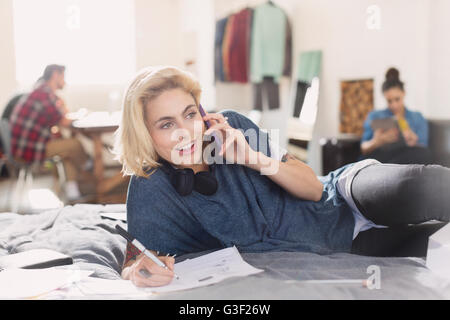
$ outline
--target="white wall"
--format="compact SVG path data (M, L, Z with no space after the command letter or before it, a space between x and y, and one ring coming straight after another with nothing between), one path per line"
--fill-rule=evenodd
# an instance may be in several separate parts
M134 0L136 16L136 70L151 65L169 64L181 67L184 65L182 44L180 0L168 0L164 1L154 0ZM115 110L121 108L121 102L124 91L130 79L124 79L123 83L115 85L97 85L83 86L68 83L60 95L65 98L69 109L74 110L84 107L94 110ZM2 47L0 51L1 70L0 75L0 109L2 109L8 98L18 90L27 90L31 88L18 88L15 79L15 71L12 0L0 0L0 31ZM71 66L67 66L69 72Z
M15 57L13 35L12 3L12 0L0 0L0 37L1 41L0 58L0 112L2 112L6 104L14 93L16 88L15 65Z
M214 106L215 99L212 68L213 64L213 55L212 57L214 29L209 26L214 25L214 7L212 1L194 0L134 0L136 17L136 71L148 66L163 65L171 65L186 69L194 73L201 83L203 89L202 102L207 110ZM110 86L80 87L68 86L63 94L74 109L81 107L87 107L100 110L119 109L121 100L128 81L124 81L122 85ZM186 66L187 60L195 60L195 66ZM110 95L115 96L120 95L119 99L111 101Z
M214 15L214 2L201 0L184 0L180 2L179 12L181 19L182 50L184 61L192 61L193 65L183 67L190 71L196 76L200 83L202 88L202 95L201 102L203 107L208 111L214 109L216 100L215 93L213 68L214 66L214 55L213 57L214 43L215 22Z
M450 56L450 1L446 0L434 0L431 2L430 33L430 42L429 53L430 59L429 88L429 113L432 118L441 119L450 119Z
M135 0L135 6L136 57L136 71L148 66L168 64L180 67L184 66L183 65L180 27L181 29L179 6L180 0L168 0L164 1L152 0ZM83 107L86 107L92 110L103 110L107 111L120 109L123 95L127 85L131 79L124 79L123 83L115 85L82 86L68 85L62 94L67 101L68 106L73 110Z
M163 1L157 0L135 0L136 14L136 30L137 36L136 46L137 52L137 69L152 65L160 65L169 64L180 67L183 65L181 40L181 18L179 8L180 4L180 0L167 0Z

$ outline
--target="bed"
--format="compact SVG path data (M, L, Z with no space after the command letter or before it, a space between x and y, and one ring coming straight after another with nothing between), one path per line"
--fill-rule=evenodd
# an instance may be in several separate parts
M184 299L195 300L199 299L212 300L282 300L305 299L450 299L450 283L426 268L425 260L418 258L381 258L361 256L344 253L322 255L300 252L272 252L268 253L241 253L243 259L251 265L265 272L241 278L231 278L214 285L183 291L155 295L150 299L175 300ZM91 276L113 280L119 280L126 244L125 240L116 232L115 225L119 224L126 229L126 223L102 217L102 212L125 212L125 205L87 205L83 204L45 211L34 215L21 215L13 213L0 213L0 256L37 248L47 248L59 251L72 257L75 266L83 270L94 270ZM380 273L380 289L369 289L357 284L307 283L300 281L307 280L344 279L368 279L373 273L369 266L378 266ZM177 257L177 262L187 258L196 257L199 253ZM127 296L114 298L128 299Z

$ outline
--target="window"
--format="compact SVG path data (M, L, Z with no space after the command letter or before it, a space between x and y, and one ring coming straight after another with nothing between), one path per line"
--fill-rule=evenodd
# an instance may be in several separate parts
M16 59L16 75L19 85L31 85L41 76L46 65L55 63L66 65L66 80L70 85L77 84L118 84L126 82L134 73L136 68L135 43L134 1L126 0L38 0L14 0L14 23Z

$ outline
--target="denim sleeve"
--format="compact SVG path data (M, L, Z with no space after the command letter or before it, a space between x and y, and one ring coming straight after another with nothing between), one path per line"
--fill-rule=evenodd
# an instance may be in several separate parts
M361 142L363 142L371 140L373 137L373 131L371 127L372 117L373 119L373 114L371 111L364 122L363 127L363 134L361 140Z
M233 110L224 110L220 112L225 116L228 117L228 122L230 126L236 129L243 131L245 137L251 148L256 151L261 152L267 156L271 158L270 144L274 145L278 145L280 141L271 141L267 132L261 129L251 120L245 116Z
M421 113L417 113L415 118L413 130L418 137L419 138L418 143L423 146L427 147L428 145L428 138L429 134L428 121L423 117Z

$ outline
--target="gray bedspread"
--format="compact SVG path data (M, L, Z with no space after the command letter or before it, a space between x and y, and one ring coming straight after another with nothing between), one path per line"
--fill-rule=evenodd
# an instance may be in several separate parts
M116 210L125 210L125 206L79 205L48 211L35 215L21 215L10 213L0 213L0 256L24 251L32 249L45 248L56 250L72 257L75 264L86 270L94 270L93 276L110 279L120 278L121 267L123 263L126 245L126 241L115 230L116 223L126 228L125 223L101 218L100 212Z
M265 271L256 275L240 278L232 278L211 286L173 293L159 295L151 299L251 299L411 299L450 299L450 284L427 269L423 259L413 258L379 258L340 253L325 256L301 252L272 252L270 253L246 253L241 256L250 264ZM93 276L110 279L119 279L126 245L125 240L116 233L114 227L117 223L126 228L125 223L102 218L99 212L124 210L124 206L78 205L45 212L38 215L21 215L10 213L0 213L0 256L37 248L47 248L59 251L72 256L75 265L87 270L94 270ZM303 283L302 280L341 279L368 279L372 274L367 271L369 266L377 266L380 271L380 289L367 289L358 284L333 284ZM198 255L194 254L178 258L177 261Z

